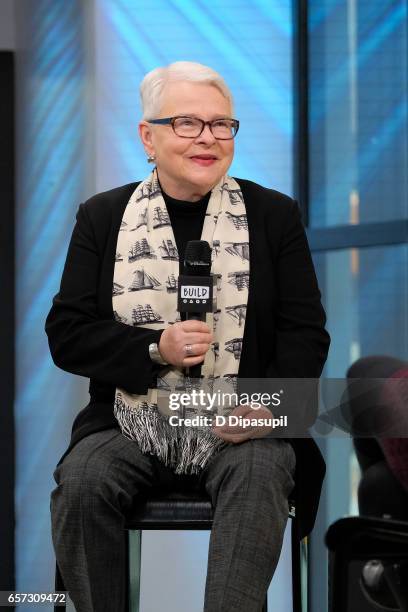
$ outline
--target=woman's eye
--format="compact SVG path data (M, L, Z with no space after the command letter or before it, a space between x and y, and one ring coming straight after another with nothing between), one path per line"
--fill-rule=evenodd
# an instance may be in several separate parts
M194 120L192 119L187 118L183 118L178 120L179 125L184 126L191 126L195 124Z

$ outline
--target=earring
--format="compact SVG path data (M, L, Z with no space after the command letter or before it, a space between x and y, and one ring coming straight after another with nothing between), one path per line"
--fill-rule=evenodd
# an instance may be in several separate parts
M155 155L153 154L148 154L147 161L149 163L153 163L155 160Z

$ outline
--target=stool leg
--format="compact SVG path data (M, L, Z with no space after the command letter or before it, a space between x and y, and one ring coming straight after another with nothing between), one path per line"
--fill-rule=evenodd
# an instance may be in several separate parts
M65 587L60 571L59 567L57 562L56 561L55 572L55 592L62 591L66 591ZM54 612L58 612L62 610L66 610L66 604L62 605L60 604L59 606L55 605L54 608Z
M301 543L298 539L297 527L296 519L293 518L291 528L291 545L292 567L292 590L293 612L302 612L302 598L301 565L301 557L300 553Z
M129 581L130 585L129 590L129 599L130 606L128 606L129 612L140 612L140 586L141 564L142 530L131 530L133 531L126 532L128 540L129 562Z
M123 533L124 537L125 560L126 592L125 590L124 607L123 612L130 612L131 609L130 604L130 581L131 577L130 570L130 560L129 562L130 550L129 552L130 544L129 542L130 538L130 534L128 530L124 529Z

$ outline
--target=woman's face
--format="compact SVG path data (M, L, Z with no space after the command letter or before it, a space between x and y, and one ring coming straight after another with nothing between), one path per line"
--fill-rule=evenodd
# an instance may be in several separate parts
M177 199L196 201L210 191L227 171L232 162L234 150L234 140L215 140L207 124L200 136L193 138L185 138L177 136L170 125L153 125L143 121L139 125L140 136L146 151L154 155L161 186L167 194ZM163 103L160 112L156 118L164 118L182 115L193 116L208 121L219 118L231 117L231 108L229 102L215 86L207 84L190 82L175 82L166 84L163 93Z

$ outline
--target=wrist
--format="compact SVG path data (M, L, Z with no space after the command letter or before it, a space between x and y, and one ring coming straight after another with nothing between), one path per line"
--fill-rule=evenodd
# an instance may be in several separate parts
M159 347L157 342L152 342L154 343L150 343L148 348L149 352L150 359L156 364L165 366L166 365L170 365L163 358L160 352Z

